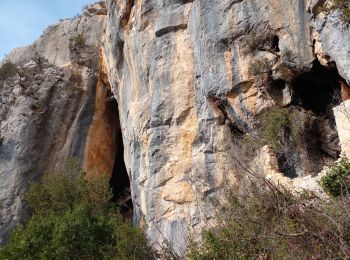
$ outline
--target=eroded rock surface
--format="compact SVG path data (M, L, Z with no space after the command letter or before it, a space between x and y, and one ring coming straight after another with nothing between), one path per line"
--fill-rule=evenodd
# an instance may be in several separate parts
M47 170L51 169L65 161L68 157L84 158L85 145L89 139L88 134L95 112L95 97L101 87L99 76L99 50L106 19L104 15L91 14L82 16L78 18L61 22L48 28L38 40L32 46L16 49L1 63L11 62L16 68L13 74L0 80L0 140L0 244L5 241L9 233L16 225L25 221L27 214L23 196L27 189L30 182L35 181ZM81 40L80 44L75 41L79 36Z
M48 29L34 45L16 50L9 55L9 60L26 67L35 66L29 62L38 52L47 60L39 78L44 84L30 83L43 95L38 98L46 107L41 114L27 109L32 99L20 96L25 102L14 101L13 89L21 89L18 82L12 86L2 81L1 97L9 96L4 103L9 104L9 116L0 122L3 141L0 147L0 198L3 202L1 234L5 234L17 223L25 218L21 196L25 192L29 179L36 178L54 161L59 163L73 155L81 159L86 171L91 172L93 167L98 167L108 174L113 168L118 143L115 139L120 131L115 121L119 120L123 139L125 165L130 179L134 222L144 227L151 240L159 245L167 240L178 255L184 255L190 233L195 234L214 223L218 208L229 188L239 184L250 172L249 166L254 161L268 178L299 187L317 190L317 173L326 165L337 159L339 152L338 135L332 108L350 97L348 87L350 76L348 56L350 51L348 27L341 21L338 10L329 14L317 13L320 0L252 0L248 1L220 0L167 1L153 0L108 0L105 8L97 4L86 9L83 16L75 20L66 20ZM296 144L291 141L292 136L288 128L283 128L282 154L277 154L262 142L261 129L265 114L283 107L296 107L305 136ZM85 34L86 49L71 53L72 35ZM79 87L70 94L64 87L72 80L79 83ZM116 97L118 109L107 104L111 97L110 89ZM257 146L250 147L244 141L246 136L252 137ZM287 164L293 168L293 177L281 165ZM112 112L119 109L119 117ZM36 157L28 156L36 150ZM22 117L23 110L30 114ZM55 79L62 79L55 84Z
M146 224L148 234L155 241L169 240L178 253L184 254L188 234L209 225L215 214L215 208L226 188L237 183L244 175L241 145L237 140L246 133L253 136L259 136L259 120L263 121L262 114L266 111L284 106L296 105L310 115L314 123L304 122L313 146L299 149L292 161L296 168L296 176L317 175L324 165L334 161L339 153L337 134L331 108L331 101L320 104L320 110L310 103L321 103L310 94L326 89L322 95L327 98L339 92L338 78L346 85L349 62L344 58L349 47L347 43L349 30L339 22L339 12L327 16L313 12L318 1L259 0L251 1L148 1L108 1L109 18L104 48L111 85L118 99L122 129L125 145L125 160L131 180L134 205L134 221ZM322 83L307 75L308 79L298 84L297 78L310 71L311 75L322 74L314 62L318 58L326 71L332 67L335 71L335 81ZM295 88L304 83L308 97L304 99L297 97Z

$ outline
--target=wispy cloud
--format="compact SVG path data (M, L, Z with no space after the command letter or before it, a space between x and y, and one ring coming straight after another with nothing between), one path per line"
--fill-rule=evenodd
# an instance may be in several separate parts
M1 12L0 21L0 59L7 53L8 53L14 48L30 44L41 35L42 31L51 24L56 22L61 18L68 18L80 13L84 5L94 2L94 0L15 0L0 0L0 8Z

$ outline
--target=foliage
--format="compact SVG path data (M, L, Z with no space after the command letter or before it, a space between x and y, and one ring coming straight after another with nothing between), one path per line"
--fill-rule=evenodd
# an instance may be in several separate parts
M255 61L251 65L249 69L250 73L252 73L254 75L260 75L260 74L268 72L268 71L270 67L270 63L268 59L267 58L263 58Z
M87 180L78 163L70 159L63 168L45 174L41 183L32 184L26 197L33 215L25 226L16 228L11 237L9 244L0 249L0 259L153 259L155 255L141 230L132 226L130 222L122 217L117 207L109 202L112 196L108 184L108 178L104 177L92 177Z
M349 21L350 17L350 0L334 0L333 3L333 7L332 5L331 9L337 9L341 11L343 20L345 21Z
M285 108L275 110L267 113L264 119L263 133L263 137L266 142L270 144L275 148L279 148L282 144L284 131L283 131L285 127L286 127L290 124L289 109Z
M4 80L9 78L13 76L17 73L17 68L15 64L10 61L6 61L0 68L0 80Z
M345 201L328 203L306 193L294 195L284 190L278 189L271 184L263 189L254 187L249 195L240 195L236 191L231 197L225 211L220 212L219 224L203 232L203 244L192 242L188 254L191 259L320 259L346 259L350 254L349 240L350 230L349 226L350 216L347 212L348 199Z
M277 51L275 46L274 45L274 39L276 36L272 34L270 30L266 29L259 29L253 28L242 40L242 45L245 50L246 54L247 53L257 50L268 51Z
M264 117L262 131L263 138L265 142L273 147L274 149L279 150L283 144L285 132L287 128L291 133L292 141L296 141L300 135L302 130L302 126L300 124L300 117L297 111L293 110L293 108L278 108L280 109L273 110L266 113Z
M71 53L78 54L80 53L83 48L84 50L84 48L86 44L86 40L84 34L78 34L78 35L69 39L69 51L70 49Z
M343 22L349 22L350 16L350 0L333 0L329 1L325 1L322 6L321 5L318 11L328 13L335 10L339 10L341 13Z
M323 189L330 195L334 197L345 196L343 195L348 195L350 191L350 163L348 159L344 158L341 159L341 160L335 163L330 167L326 173L326 175L321 178L321 182L320 183Z
M34 57L32 59L38 67L40 69L42 69L44 61L45 61L43 57L37 52L35 52Z
M6 119L10 109L8 106L3 106L2 110L0 110L0 121L2 121Z

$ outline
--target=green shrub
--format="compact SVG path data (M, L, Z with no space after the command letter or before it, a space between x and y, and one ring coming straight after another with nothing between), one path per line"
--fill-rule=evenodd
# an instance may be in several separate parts
M350 0L335 0L331 3L333 3L333 7L332 5L331 9L337 9L341 11L342 15L344 21L349 21L350 15Z
M274 110L268 111L263 115L262 122L262 129L261 127L262 138L265 144L271 145L274 149L278 150L282 147L286 137L291 139L291 140L296 146L300 142L300 138L303 133L304 129L303 123L309 115L304 113L293 107L288 108L278 108ZM288 135L286 135L286 131L288 131Z
M326 173L326 175L321 178L321 182L320 183L325 192L334 197L338 197L344 195L348 195L350 191L350 163L347 158L342 158L341 160L333 164Z
M86 179L78 163L71 159L62 169L45 174L41 183L32 184L26 196L28 202L33 215L24 227L20 226L15 229L8 244L0 249L0 259L107 259L154 259L155 255L148 243L142 231L132 226L129 220L122 217L117 207L109 202L112 196L107 177L98 177Z
M84 34L78 34L78 35L69 39L69 48L71 52L71 53L75 54L79 54L86 44L86 40Z
M276 149L280 148L282 145L284 132L284 128L288 127L290 125L291 121L290 116L290 112L288 108L283 108L268 112L267 113L264 118L263 126L263 130L262 132L264 140L269 144Z
M217 226L210 228L203 232L203 244L191 242L188 254L190 259L273 259L346 259L350 254L349 240L350 230L348 224L350 220L346 207L339 207L339 205L349 205L345 203L329 205L309 194L294 195L286 191L275 188L260 189L255 187L249 194L243 195L236 193L230 199L226 209L221 212ZM338 209L337 213L334 208Z
M8 114L10 110L11 109L7 106L3 106L2 110L0 112L0 121L2 121L6 119Z
M39 69L42 69L43 68L43 64L45 60L44 57L43 57L37 52L35 52L34 57L32 59L33 62L37 65Z
M317 11L319 12L323 12L328 13L335 10L339 10L341 13L343 22L349 22L350 16L350 0L332 0L330 1L326 1L321 5L319 7Z
M247 53L252 52L256 50L261 50L265 51L268 50L272 51L271 50L273 46L274 36L270 30L266 29L262 29L254 28L242 39L242 47L244 48L244 52Z
M256 76L261 74L266 73L269 71L270 67L270 63L268 59L267 58L257 59L254 63L252 63L249 69L250 73Z
M17 68L15 64L10 61L6 61L0 68L0 80L4 80L9 78L13 76L17 73Z

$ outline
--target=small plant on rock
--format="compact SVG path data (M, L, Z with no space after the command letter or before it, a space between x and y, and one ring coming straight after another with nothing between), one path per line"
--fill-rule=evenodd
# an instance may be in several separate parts
M325 192L334 197L340 197L338 196L348 195L350 192L350 163L348 159L344 158L342 158L342 159L332 165L328 170L325 176L323 176L320 183Z
M339 10L341 12L342 16L342 21L345 22L349 22L350 18L350 0L329 0L331 1L326 1L318 7L317 12L321 12L328 13L335 10Z
M274 53L279 51L278 44L278 37L272 33L269 29L260 30L256 29L253 29L244 37L242 41L242 45L245 50L245 52L252 52L256 50L267 51L272 52Z
M270 111L266 113L263 119L262 130L262 135L265 143L271 145L274 149L278 150L282 147L284 140L285 131L287 130L290 132L293 143L294 141L298 141L298 137L302 134L302 127L298 113L298 111L296 111L291 108L281 108L279 109Z
M6 61L0 68L0 80L4 80L9 78L13 76L17 73L17 69L18 70L16 65L10 61Z
M69 43L69 50L74 54L79 54L86 44L86 40L84 34L78 34L77 36L70 38Z
M256 76L264 73L268 72L268 71L270 67L270 63L268 59L267 58L257 59L254 63L251 64L250 69L250 73L251 73Z
M0 113L0 121L2 121L6 119L9 112L9 108L8 106L4 106L1 112Z
M35 54L33 58L32 57L32 61L34 61L38 68L41 69L42 69L44 61L44 58L37 52L35 52Z

